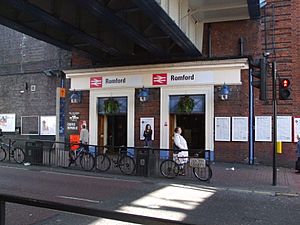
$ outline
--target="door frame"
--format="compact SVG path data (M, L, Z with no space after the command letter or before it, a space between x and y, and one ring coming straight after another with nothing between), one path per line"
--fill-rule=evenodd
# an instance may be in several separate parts
M203 85L199 86L177 86L161 87L161 102L160 117L161 121L160 130L160 148L172 148L172 146L169 146L170 128L169 97L171 95L205 95L205 149L213 151L214 149L213 133L214 115L214 85Z
M92 90L90 91L89 114L89 118L90 140L90 144L95 145L99 144L98 143L98 113L97 108L98 98L103 97L127 97L127 145L131 147L134 146L135 141L134 140L134 115L135 103L134 99L135 95L135 89L133 88L125 88L123 89L100 89Z

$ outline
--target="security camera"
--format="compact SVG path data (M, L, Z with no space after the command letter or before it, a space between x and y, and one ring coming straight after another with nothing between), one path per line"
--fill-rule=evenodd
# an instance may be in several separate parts
M51 77L54 76L53 71L49 69L50 70L44 70L43 73L47 76Z
M263 55L265 57L269 57L271 53L269 52L264 52Z

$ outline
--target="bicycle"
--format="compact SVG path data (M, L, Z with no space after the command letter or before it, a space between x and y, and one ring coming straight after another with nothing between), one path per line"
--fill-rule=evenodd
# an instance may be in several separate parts
M77 149L73 150L69 150L69 163L68 167L70 167L73 162L76 166L76 162L79 157L80 160L80 165L82 169L86 171L90 171L94 168L95 162L95 157L86 149L89 147L82 144L79 144L79 146Z
M197 152L194 156L189 159L189 165L192 169L194 176L201 181L208 181L211 179L212 175L212 171L209 162L203 158L200 158L198 153ZM179 162L180 156L179 158L177 154L174 154L174 158L173 159L169 159L163 160L160 166L160 172L164 177L169 178L173 178L177 177L180 173L181 169L184 165Z
M127 155L127 150L125 147L121 146L119 149L118 153L117 158L113 157L110 157L107 153L109 148L107 146L104 148L108 149L103 153L100 153L96 158L96 170L103 172L105 172L110 169L112 163L113 163L115 167L119 167L120 170L123 174L128 175L132 175L135 170L135 162L132 156Z
M14 147L12 150L12 148L16 141L15 140L10 143L12 144L4 143L1 138L0 141L0 161L4 161L6 158L8 153L9 155L9 157L14 159L15 162L20 164L24 162L25 156L25 154L22 148L20 147Z

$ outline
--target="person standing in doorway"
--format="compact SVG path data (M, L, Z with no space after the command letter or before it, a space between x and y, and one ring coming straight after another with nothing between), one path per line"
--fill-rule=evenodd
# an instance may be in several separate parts
M84 148L87 149L87 147L89 140L89 133L87 129L86 130L86 125L84 124L83 123L82 128L80 132L80 141L82 144L83 146L84 144Z
M181 175L185 175L184 166L188 161L188 151L184 151L184 150L188 150L188 147L187 142L183 136L181 135L182 131L181 127L176 127L174 131L174 149L176 149L180 151L177 153L174 152L174 157L175 159L178 158L179 164L181 171Z
M148 147L151 147L152 143L152 129L150 124L148 124L145 126L144 135L143 133L144 139L144 145Z
M297 172L295 172L300 174L300 136L298 133L297 138L298 142L297 143L296 152L297 158L295 170L296 168Z

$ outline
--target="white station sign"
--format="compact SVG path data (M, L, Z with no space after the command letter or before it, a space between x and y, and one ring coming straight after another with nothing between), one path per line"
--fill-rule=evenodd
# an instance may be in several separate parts
M184 85L207 84L209 84L213 83L214 79L213 73L207 71L203 72L199 71L197 72L176 73L166 73L152 74L152 85L157 86L163 86Z
M127 87L131 87L142 86L143 84L143 77L139 76L97 76L93 77L90 77L90 88L110 88Z

